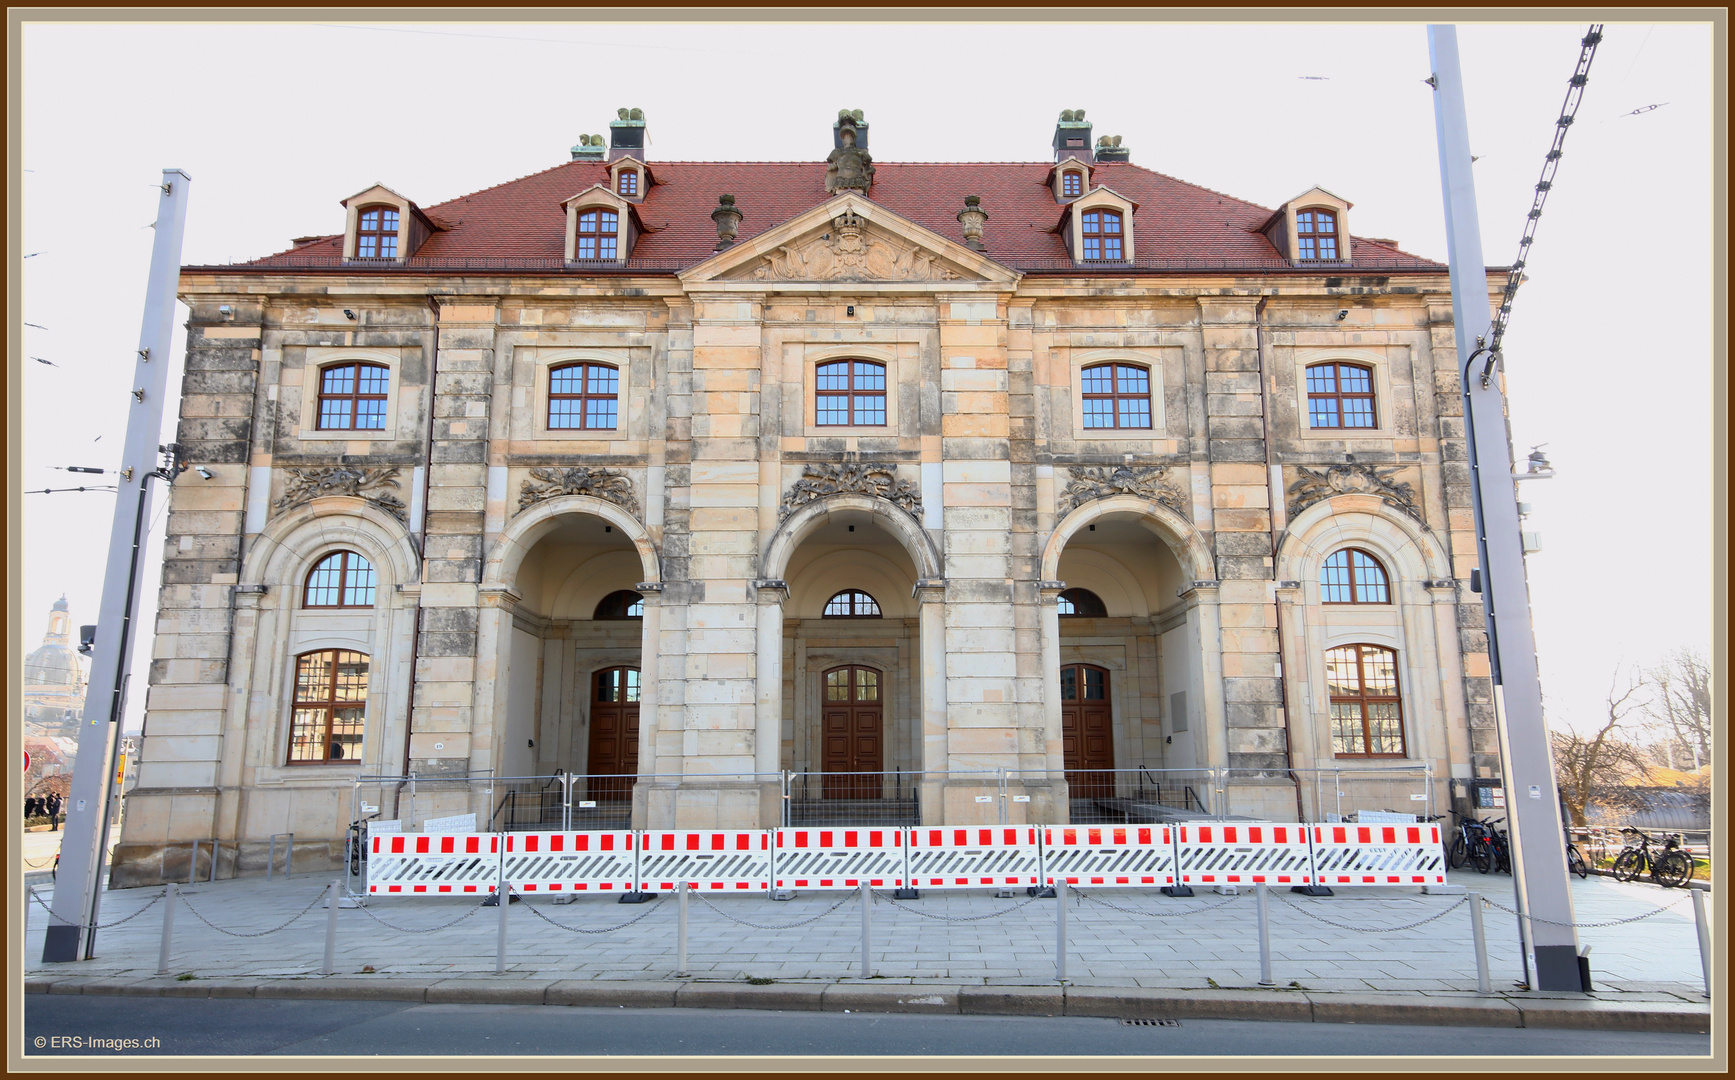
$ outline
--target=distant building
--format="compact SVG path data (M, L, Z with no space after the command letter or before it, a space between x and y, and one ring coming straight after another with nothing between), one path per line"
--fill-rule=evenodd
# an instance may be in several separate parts
M70 616L67 601L64 595L52 607L47 631L40 646L26 657L23 678L23 704L26 736L76 738L87 687L85 659L72 643Z

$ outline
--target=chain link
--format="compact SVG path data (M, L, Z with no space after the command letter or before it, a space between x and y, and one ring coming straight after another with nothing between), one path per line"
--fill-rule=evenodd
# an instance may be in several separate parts
M35 863L28 859L22 859L26 866L35 869L40 869L48 867L53 860L51 859L46 859L40 864Z
M282 924L263 931L246 933L227 930L217 925L198 912L191 903L187 901L185 894L178 894L178 899L182 900L188 911L210 928L231 937L242 938L254 938L266 936L286 928L298 920L314 907L323 898L329 896L331 890L327 888L320 890L306 906Z
M896 908L922 917L939 921L956 922L966 922L981 921L999 917L1021 909L1044 897L1040 895L1033 896L1022 902L1006 908L980 915L968 916L950 916L927 912L911 907L883 894L875 893L873 898L878 902L884 902Z
M647 909L636 917L614 926L603 928L584 928L562 924L540 911L534 905L526 904L532 914L557 929L570 933L596 935L615 932L631 926L645 918L658 909L658 905L653 900ZM516 890L512 890L512 895L519 895Z
M480 904L473 906L463 914L445 923L426 928L416 928L400 926L383 919L368 908L363 904L357 909L384 926L400 932L416 934L431 933L446 929L474 916L484 910Z
M1450 905L1433 914L1411 923L1388 927L1372 927L1364 925L1343 924L1316 914L1284 896L1279 895L1276 899L1314 920L1337 928L1354 932L1385 933L1413 929L1443 917L1447 914L1468 902L1468 896L1461 897Z
M113 922L105 924L98 924L90 929L107 929L121 925L142 914L162 899L164 894L159 893L138 910ZM27 887L30 897L40 906L60 925L77 925L55 915L50 906L37 895L33 887Z
M729 914L710 902L702 893L693 892L692 895L723 917L733 922L761 930L777 930L788 929L813 923L835 911L851 899L851 895L846 893L843 897L826 910L809 918L786 924L775 925L761 924L738 918Z
M1632 917L1601 922L1591 923L1563 922L1530 915L1522 916L1534 923L1541 923L1554 926L1568 926L1578 928L1604 928L1627 924L1649 918L1666 911L1675 910L1691 896L1673 903ZM1490 906L1515 916L1519 914L1516 910L1483 897L1483 901Z
M1171 912L1161 912L1133 909L1114 904L1078 889L1069 889L1069 892L1075 893L1082 899L1121 912L1134 915L1162 918L1183 917L1219 908L1236 901L1238 897L1232 894L1217 902L1202 906L1191 906Z

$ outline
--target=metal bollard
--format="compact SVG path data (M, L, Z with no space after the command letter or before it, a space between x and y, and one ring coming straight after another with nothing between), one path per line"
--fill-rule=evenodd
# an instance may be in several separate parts
M288 877L291 873L293 853L294 834L289 832L286 846L285 869L285 876Z
M1468 897L1470 909L1474 948L1477 966L1478 992L1485 995L1492 993L1482 909L1482 898L1477 892L1469 892Z
M269 839L266 881L271 881L273 873L275 860L275 846L276 834L273 834Z
M507 938L507 920L511 898L509 886L503 875L497 892L499 913L497 943L496 974L505 974Z
M677 977L687 977L689 887L687 882L683 881L679 884L678 899L678 946Z
M189 870L189 885L195 884L196 879L196 871L197 855L200 845L200 841L196 839L192 841L192 852Z
M334 974L335 950L341 892L341 879L334 879L328 900L329 908L326 929L323 964L320 974L329 975Z
M1711 973L1711 944L1710 931L1705 908L1704 893L1698 890L1690 890L1693 907L1705 989L1702 996L1710 998L1709 988Z
M1054 884L1057 917L1056 922L1056 981L1064 982L1066 978L1066 880L1062 877L1056 877Z
M177 885L172 881L166 884L158 964L156 974L167 975L170 954L173 928L173 916Z
M1260 980L1259 985L1269 987L1276 986L1272 971L1269 925L1267 886L1262 882L1256 884L1256 892L1260 962Z
M861 976L864 980L872 977L870 957L871 923L871 890L867 879L861 881L862 911L862 931Z

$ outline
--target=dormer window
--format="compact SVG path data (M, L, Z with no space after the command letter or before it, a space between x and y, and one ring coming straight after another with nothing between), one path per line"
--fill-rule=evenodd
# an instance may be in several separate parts
M361 209L358 220L356 256L360 258L396 258L398 253L399 213L396 208L387 206L373 206Z
M639 175L637 171L629 169L621 171L617 180L617 190L620 195L630 197L636 197L639 193Z
M1337 215L1331 211L1319 209L1299 210L1296 215L1297 243L1297 260L1335 260L1339 258L1338 227Z
M617 248L618 216L613 211L593 210L581 213L578 217L575 258L581 260L612 260L616 258Z
M1123 234L1123 220L1120 212L1109 210L1091 210L1082 215L1083 260L1119 260L1123 258L1122 238Z
M1071 198L1082 196L1084 184L1083 174L1075 170L1067 170L1062 175L1062 197Z

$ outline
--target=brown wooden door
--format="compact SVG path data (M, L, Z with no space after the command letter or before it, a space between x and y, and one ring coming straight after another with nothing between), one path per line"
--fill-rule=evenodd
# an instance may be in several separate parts
M876 799L881 796L881 774L883 767L883 673L873 668L851 665L826 671L822 683L822 751L823 793L825 798Z
M1114 761L1108 670L1090 665L1072 665L1061 669L1061 693L1064 766L1072 797L1111 797L1114 793L1113 775Z
M637 774L639 748L640 672L636 668L618 667L597 672L593 679L587 773L606 778L590 780L585 797L602 801L625 801L631 797L632 777Z

